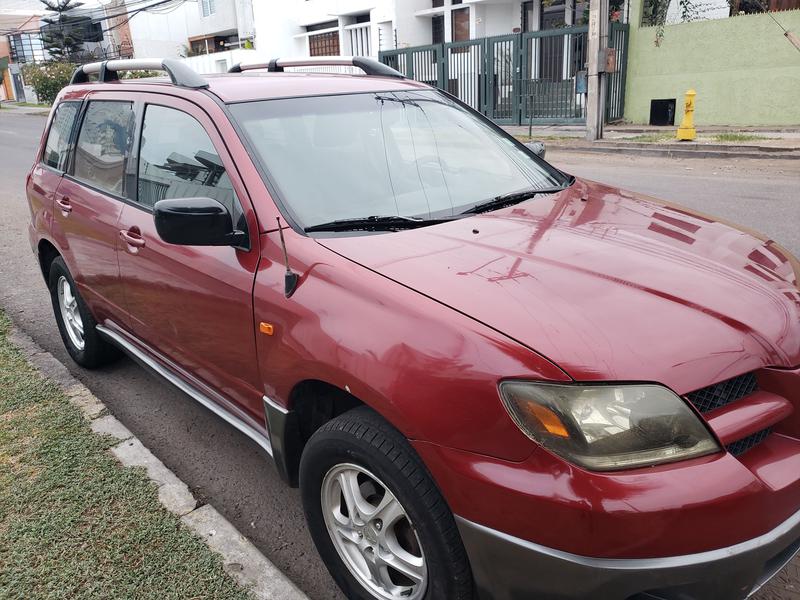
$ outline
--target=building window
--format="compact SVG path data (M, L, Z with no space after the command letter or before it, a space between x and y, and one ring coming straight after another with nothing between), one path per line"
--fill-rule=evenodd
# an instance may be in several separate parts
M432 7L435 8L439 8L444 6L444 0L432 0Z
M214 36L194 38L189 40L192 55L202 55L225 51L231 49L240 47L240 41L237 34L227 36Z
M540 25L540 30L549 30L562 28L566 27L566 4L563 2L554 2L546 6L542 6Z
M431 21L432 33L432 44L439 44L444 43L444 15L439 15L433 17Z
M522 2L521 30L525 32L560 28L570 26L579 26L588 24L589 0L574 0L572 4L572 22L568 25L566 18L568 9L564 2L556 0L548 4L542 4L540 8L540 18L538 24L534 19L534 2L530 1ZM622 0L610 0L610 19L614 21L619 20L619 9L622 5Z
M309 36L309 52L310 56L337 56L340 54L339 35L339 31L333 31Z
M573 26L579 26L588 24L589 10L589 0L584 1L576 1L573 5ZM614 11L611 9L611 21L620 21L621 12L617 12L616 19L614 16Z
M527 1L522 3L521 30L524 32L528 32L533 31L534 21L534 1Z
M338 27L338 20L332 20L330 21L318 23L311 25L306 26L306 31L309 32L317 31L334 28Z
M22 33L24 34L9 35L11 62L17 63L40 62L45 60L45 54L41 38L39 34L32 34Z
M470 26L469 7L452 11L452 42L465 41L470 40Z
M203 17L208 17L216 13L215 4L215 0L200 0L201 12Z

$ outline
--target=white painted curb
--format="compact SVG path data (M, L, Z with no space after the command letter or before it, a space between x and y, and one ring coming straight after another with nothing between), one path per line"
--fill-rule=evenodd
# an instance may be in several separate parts
M158 497L164 507L179 518L183 524L203 539L207 546L222 556L225 571L259 600L309 600L303 593L241 533L211 505L200 506L186 485L142 444L125 426L107 412L106 406L87 388L69 373L68 369L52 355L41 348L24 332L12 325L8 339L17 347L43 376L55 382L62 388L72 404L79 408L95 433L112 436L121 441L110 450L124 466L144 468L148 476L158 488Z

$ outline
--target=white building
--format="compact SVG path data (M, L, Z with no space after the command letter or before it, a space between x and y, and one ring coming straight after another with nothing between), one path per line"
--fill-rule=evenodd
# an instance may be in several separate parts
M343 55L360 55L377 56L379 51L547 29L586 24L588 17L588 0L350 0L255 0L253 6L257 50L264 56Z
M252 0L199 0L192 2L176 0L174 4L162 5L133 14L129 22L136 57L164 57L197 56L228 52L245 46L254 37L252 6Z

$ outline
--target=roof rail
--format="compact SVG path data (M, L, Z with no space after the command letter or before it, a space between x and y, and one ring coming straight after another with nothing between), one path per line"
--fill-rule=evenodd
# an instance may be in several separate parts
M119 79L118 72L123 71L157 70L166 72L174 85L178 86L198 89L208 87L208 82L189 67L177 59L165 58L161 59L125 59L111 60L86 64L78 67L74 72L70 84L88 83L90 74L98 74L98 81L103 82L115 81Z
M315 57L285 58L276 58L264 63L239 63L231 67L227 72L232 73L239 73L250 70L266 69L270 72L283 72L285 67L326 66L352 66L361 69L366 75L375 76L383 76L405 78L402 73L374 59L368 57L348 56L317 56Z

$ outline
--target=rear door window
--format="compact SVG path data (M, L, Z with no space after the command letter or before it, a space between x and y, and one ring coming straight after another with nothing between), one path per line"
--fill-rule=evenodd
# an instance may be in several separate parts
M69 144L71 134L80 106L80 102L64 102L57 107L51 124L42 158L42 162L46 165L60 171L64 171L66 167Z
M130 155L131 141L134 129L134 116L133 103L117 101L91 101L87 109L81 127L76 146L73 173L74 177L98 189L118 196L122 196L127 160Z

